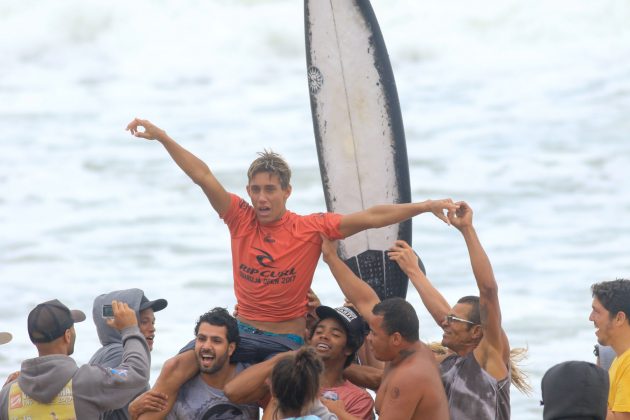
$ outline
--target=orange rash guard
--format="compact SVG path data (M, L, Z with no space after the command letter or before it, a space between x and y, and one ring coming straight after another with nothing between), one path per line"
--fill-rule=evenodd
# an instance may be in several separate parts
M222 218L230 230L235 294L237 299L239 315L252 320L278 322L298 318L306 314L307 295L321 251L321 240L320 233L331 239L342 239L339 229L342 215L334 213L320 213L303 216L287 211L280 220L266 225L261 225L256 218L255 211L251 205L237 195L231 194L231 202L229 208Z

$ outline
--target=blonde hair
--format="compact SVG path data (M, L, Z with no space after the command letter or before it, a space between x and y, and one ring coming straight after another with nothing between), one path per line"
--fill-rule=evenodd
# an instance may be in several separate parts
M251 164L247 172L248 178L248 182L251 182L252 178L258 173L265 172L278 176L282 189L285 190L290 186L291 170L286 162L282 157L282 156L270 150L269 151L265 149L263 152L258 152L258 157Z

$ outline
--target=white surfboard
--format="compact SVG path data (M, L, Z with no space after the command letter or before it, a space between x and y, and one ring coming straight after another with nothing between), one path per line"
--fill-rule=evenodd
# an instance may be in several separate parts
M410 202L409 172L403 124L393 73L383 38L371 5L368 0L305 0L305 27L307 58L307 71L314 129L323 184L328 210L344 214L360 211L374 205ZM355 273L373 287L382 299L393 296L406 297L408 279L395 263L390 262L385 252L398 238L411 243L411 220L385 228L368 230L341 241L339 254Z

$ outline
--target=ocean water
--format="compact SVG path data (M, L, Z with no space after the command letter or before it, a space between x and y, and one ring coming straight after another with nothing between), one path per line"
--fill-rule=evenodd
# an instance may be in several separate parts
M294 0L208 0L204 1L142 0L127 2L0 0L0 285L0 330L13 332L15 340L0 348L0 378L19 368L20 360L36 355L26 332L26 315L36 303L55 297L89 314L94 296L114 289L141 287L150 298L167 298L170 306L158 314L152 376L154 381L163 362L193 335L194 320L209 307L234 305L227 229L214 213L201 191L175 166L159 144L130 137L123 129L134 116L149 118L208 163L228 190L245 195L246 169L257 151L270 147L286 157L295 172L289 208L301 214L325 209L313 137L305 70L302 3ZM513 419L540 419L540 378L551 365L569 359L593 361L594 330L589 320L591 283L630 276L630 185L626 169L630 166L630 6L629 0L479 1L373 0L394 68L406 130L413 200L448 197L468 201L475 211L475 225L491 259L499 285L504 327L513 347L529 347L529 356L524 365L535 391L530 397L512 390ZM428 214L414 219L414 246L424 260L429 276L450 302L476 291L466 251L459 234ZM92 322L77 324L76 360L86 362L99 345ZM318 268L313 286L325 304L339 305L343 298L324 266ZM412 288L407 296L420 313L422 340L437 340L441 336Z

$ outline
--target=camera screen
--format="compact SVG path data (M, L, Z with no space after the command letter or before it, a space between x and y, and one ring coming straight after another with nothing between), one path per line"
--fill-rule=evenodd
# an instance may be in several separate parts
M113 312L112 305L103 305L102 312L102 316L106 318L113 318L114 316Z

